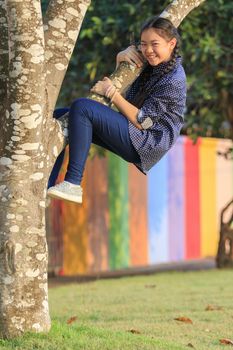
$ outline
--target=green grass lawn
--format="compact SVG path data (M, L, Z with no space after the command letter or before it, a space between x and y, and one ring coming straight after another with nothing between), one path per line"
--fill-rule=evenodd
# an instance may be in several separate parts
M224 338L229 338L233 340L233 270L210 270L206 271L161 273L155 275L102 280L81 284L73 284L50 288L49 293L50 309L52 320L52 328L49 334L27 334L21 338L7 341L0 340L0 349L32 350L36 349L51 350L129 350L159 349L170 350L194 349L203 350L226 349L233 348L233 346L220 344L219 339ZM178 317L187 317L194 323L189 323L173 320ZM215 310L206 311L208 305ZM66 322L72 318L76 318L70 324Z

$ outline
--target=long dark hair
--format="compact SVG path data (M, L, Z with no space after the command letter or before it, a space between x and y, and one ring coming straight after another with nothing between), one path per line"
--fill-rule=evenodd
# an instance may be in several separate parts
M180 44L181 42L179 34L175 26L167 19L156 16L150 19L144 23L141 29L140 36L141 38L142 32L153 27L159 35L167 41L169 41L173 38L176 38L177 42L174 48L172 53L171 58L166 67L157 78L157 81L161 79L162 77L173 69L176 63L176 60L179 55ZM145 87L146 82L148 81L151 74L153 70L153 66L152 66L147 63L145 67L140 75L137 79L138 86L138 90L134 98L130 102L140 109L146 97L148 96L149 92Z

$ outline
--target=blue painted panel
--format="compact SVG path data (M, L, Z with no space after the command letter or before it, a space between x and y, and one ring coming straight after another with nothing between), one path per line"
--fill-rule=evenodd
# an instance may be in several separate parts
M148 216L149 238L148 243L149 259L150 263L167 262L169 254L168 249L168 180L167 182L168 174L168 157L166 154L150 171L148 175Z

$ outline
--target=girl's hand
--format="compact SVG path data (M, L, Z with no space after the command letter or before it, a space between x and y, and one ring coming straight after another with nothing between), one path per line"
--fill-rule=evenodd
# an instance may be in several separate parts
M133 65L138 67L142 67L144 63L144 59L141 53L137 51L136 47L133 44L126 49L118 53L116 57L116 61L117 67L122 62L128 62Z
M91 87L91 91L100 95L105 96L107 90L110 86L114 86L113 85L111 81L108 77L104 77L103 80L98 81L93 87L92 89Z

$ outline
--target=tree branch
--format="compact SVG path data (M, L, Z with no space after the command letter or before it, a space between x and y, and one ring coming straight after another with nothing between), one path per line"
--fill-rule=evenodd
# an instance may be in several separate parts
M119 66L110 76L110 78L113 83L121 93L124 93L141 72L141 69L134 66L126 62L122 62ZM103 96L94 93L90 93L88 97L89 98L97 101L102 103L106 105L110 105L109 100Z
M172 22L175 27L178 27L184 18L195 8L205 1L206 0L175 0L170 4L169 4L165 10L161 13L160 17L162 17L168 19Z
M55 0L51 0L45 16L44 24L45 38L45 60L46 82L49 105L49 115L53 112L61 86L63 80L77 39L87 8L90 4L91 0L80 0L72 1L65 0L61 1Z

